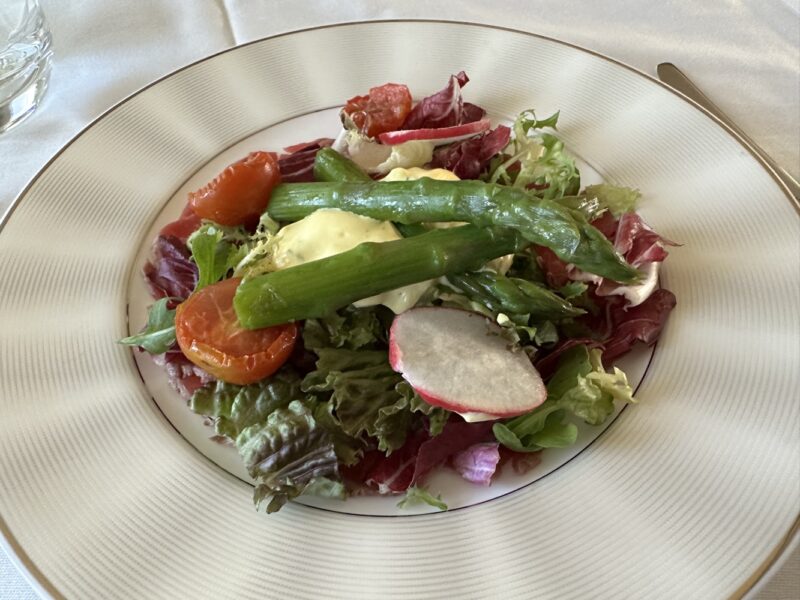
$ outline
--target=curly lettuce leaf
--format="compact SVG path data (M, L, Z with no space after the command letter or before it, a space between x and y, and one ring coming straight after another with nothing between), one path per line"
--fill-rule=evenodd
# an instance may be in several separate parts
M583 297L588 289L588 284L580 281L571 281L563 286L559 291L559 294L566 299L570 300Z
M607 373L601 364L601 350L588 350L585 345L579 345L565 352L560 359L559 366L547 386L548 396L546 401L531 412L493 426L493 431L497 440L506 447L519 452L534 452L549 447L562 447L570 445L577 439L577 427L564 419L570 414L592 425L600 425L614 412L614 401L633 402L632 389L622 371L615 367L614 373Z
M329 400L325 402L317 402L313 410L313 415L318 424L330 434L333 440L334 448L336 454L341 464L349 466L356 464L364 455L364 445L361 440L345 433L340 422L335 414L333 402Z
M395 387L400 377L389 367L387 355L384 351L375 351L322 348L317 351L318 357L316 369L304 377L302 387L305 392L330 392L335 412L344 432L355 437L365 434L378 438L382 449L395 449L402 445L411 415L399 415L378 420L382 408L393 404L399 399Z
M309 407L303 401L294 400L285 408L277 409L270 414L265 423L248 426L237 436L235 442L247 470L256 483L254 501L257 508L266 501L268 514L277 511L288 501L307 491L344 497L344 487L335 485L340 482L337 457L331 435L315 420Z
M187 244L192 252L192 257L198 268L198 279L195 291L219 281L242 260L247 251L247 247L242 243L248 240L248 236L239 229L223 227L214 223L206 223L188 237Z
M423 487L413 486L408 488L404 496L397 505L400 508L406 508L423 503L439 509L445 511L449 508L442 500L440 495L434 496Z
M352 349L369 348L386 345L388 328L391 323L391 316L386 317L386 311L381 307L357 308L351 306L322 318L312 319L307 319L304 326L303 337L306 348L314 351L318 349L331 347Z
M151 354L162 354L171 348L176 343L175 328L175 310L168 309L169 298L162 298L154 303L149 309L147 325L141 333L118 340L118 343L126 345L139 346Z
M240 256L238 261L233 267L233 275L246 279L274 270L274 265L272 264L273 242L274 236L280 230L280 225L270 217L266 211L261 216L256 230L240 248Z
M396 403L397 409L403 409L407 407L412 413L419 413L428 417L428 432L431 437L435 437L441 433L451 414L451 411L438 407L432 406L423 400L406 381L402 381L394 388L403 398Z
M303 400L305 396L301 389L301 378L294 370L284 367L268 378L252 384L242 386L218 380L195 391L190 401L190 408L195 412L215 419L216 434L234 439L246 428L252 425L265 422L272 412L281 408L286 408L293 400Z
M514 139L506 150L509 156L494 166L488 181L532 190L533 194L544 199L555 199L577 194L580 188L580 174L573 159L566 153L563 142L553 135L539 131L546 127L556 129L559 113L544 119L538 119L532 109L519 114L513 126Z
M432 431L441 431L447 412L433 407L422 401L389 365L386 350L351 350L343 348L320 348L315 370L306 375L302 383L303 391L316 394L328 393L337 419L342 431L350 437L359 438L365 435L376 439L380 450L389 453L401 447L405 441L415 412L429 415Z
M539 120L536 116L535 111L529 109L522 112L518 117L519 127L527 134L534 130L548 127L553 129L557 129L557 123L560 115L560 111L558 111L548 117Z
M586 187L583 194L588 201L596 200L600 210L609 210L614 217L618 217L625 213L635 211L642 194L636 189L603 183Z

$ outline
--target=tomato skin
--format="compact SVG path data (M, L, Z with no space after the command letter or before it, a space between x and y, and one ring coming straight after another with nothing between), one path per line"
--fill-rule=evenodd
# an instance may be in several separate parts
M189 206L198 216L226 226L237 226L258 218L268 205L271 191L280 181L280 176L277 157L273 152L252 152L246 157L228 166L212 181L202 188L189 194Z
M360 132L370 137L374 137L378 134L399 129L411 110L412 100L410 92L407 86L400 84L388 83L381 86L371 88L368 95L356 96L348 100L342 111L358 128Z
M241 279L231 278L203 288L193 294L177 307L175 319L177 341L184 355L192 362L223 381L240 385L246 385L260 380L272 374L283 365L293 352L299 328L293 323L248 331L239 325L233 306L233 297Z

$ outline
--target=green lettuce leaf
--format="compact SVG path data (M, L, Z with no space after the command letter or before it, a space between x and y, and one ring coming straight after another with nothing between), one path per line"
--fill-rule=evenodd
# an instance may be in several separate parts
M255 232L240 247L241 256L234 267L234 276L246 279L274 270L272 259L274 248L273 238L280 229L280 225L270 217L266 211L261 216Z
M573 159L566 153L563 143L554 135L539 131L544 127L556 128L559 112L543 120L536 119L534 111L528 110L519 114L513 126L514 138L506 150L505 160L490 167L491 174L488 181L533 190L533 194L544 199L558 199L564 196L577 194L580 188L580 174ZM511 169L518 166L518 170Z
M395 389L401 378L389 366L387 352L380 350L353 350L337 348L317 348L318 359L315 370L306 375L302 383L302 389L307 392L329 392L334 411L344 433L353 437L367 435L377 438L381 450L390 451L399 448L404 443L411 418L409 411L381 413L382 409L390 407L398 401L399 395Z
M268 514L277 511L288 501L307 491L311 492L344 495L344 487L335 485L340 479L334 444L330 434L314 420L311 409L303 401L294 400L285 408L280 408L272 412L264 423L247 427L237 436L235 442L247 471L257 481L253 499L257 507L266 501Z
M394 388L403 397L395 404L400 408L407 408L413 413L419 413L427 416L429 424L429 435L432 437L439 435L442 431L452 412L440 407L434 407L423 400L406 381L402 381Z
M583 194L587 200L597 200L600 211L608 209L616 218L627 212L635 211L641 196L640 190L603 183L586 187Z
M161 354L167 351L176 342L175 331L175 310L167 309L169 298L162 298L154 303L149 309L147 325L143 331L135 335L120 339L118 343L126 345L138 346L152 354Z
M560 338L559 333L555 325L551 321L547 320L539 323L536 329L535 335L533 339L536 345L541 347L542 346L556 343Z
M216 434L235 439L243 429L255 424L264 423L272 412L278 409L287 407L292 401L307 399L301 388L301 377L292 369L285 366L270 377L255 383L242 386L218 380L195 391L190 400L190 408L195 412L215 419Z
M317 477L307 484L303 490L302 495L310 495L330 498L334 498L342 500L346 499L347 495L346 487L342 482L329 479L325 477Z
M563 447L573 444L577 437L577 427L565 420L569 414L591 425L600 425L614 412L614 401L633 402L632 390L624 373L616 367L613 373L606 372L600 359L600 350L588 350L586 346L580 345L565 352L561 359L557 370L547 385L548 396L545 402L531 412L494 425L493 431L497 440L506 447L519 452L534 452L547 447Z
M530 282L542 285L546 285L547 283L545 275L538 263L535 253L530 248L515 254L511 267L506 274L507 277L522 279Z
M387 341L387 332L391 323L392 315L388 315L383 307L357 308L350 306L322 318L312 319L307 319L304 326L303 337L306 348L315 351L322 348L345 348L354 350L364 348L386 347Z
M439 509L445 512L449 507L441 499L441 495L434 496L423 487L413 486L408 488L404 496L397 505L400 508L406 508L417 504L424 503Z
M528 109L519 114L518 119L521 128L526 134L536 129L541 129L547 127L557 129L557 124L560 114L560 110L545 119L538 119L536 116L535 111Z
M569 300L582 297L588 291L588 284L580 281L573 281L566 284L559 290L559 294L566 299Z
M247 252L247 246L241 244L249 238L241 230L234 228L226 228L213 223L208 223L202 226L189 237L187 243L192 253L192 257L198 267L198 280L195 290L199 290L208 285L218 282L243 259Z
M350 436L344 432L342 426L334 412L333 402L329 400L326 402L316 402L313 412L313 415L318 424L327 431L332 437L336 454L341 464L350 466L356 464L364 454L364 445L363 441L357 438Z
M365 435L376 438L380 450L389 453L403 445L415 412L429 415L431 419L431 428L440 431L448 413L442 409L436 409L421 400L396 372L389 365L386 350L352 350L341 348L319 348L316 369L307 374L302 383L303 391L316 394L328 393L338 422L343 432L350 437L359 438Z

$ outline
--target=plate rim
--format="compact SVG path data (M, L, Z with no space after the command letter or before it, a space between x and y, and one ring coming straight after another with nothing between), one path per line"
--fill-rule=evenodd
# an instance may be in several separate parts
M389 18L338 22L290 30L258 38L220 50L179 67L155 79L121 99L96 116L64 144L43 164L12 201L0 219L0 235L8 223L12 215L33 186L62 154L87 132L110 114L143 92L183 71L227 53L269 40L312 31L384 23L427 23L468 26L520 34L568 47L601 59L623 68L670 92L703 114L735 140L760 166L772 178L800 218L800 199L795 198L773 168L735 131L711 112L687 96L645 71L595 50L543 34L499 25L461 20L413 18ZM1 512L0 515L0 545L11 561L38 595L61 599L65 597L36 565L13 534ZM800 546L800 511L798 511L793 524L758 566L729 597L736 600L747 596L765 583L764 576L786 557L788 549Z

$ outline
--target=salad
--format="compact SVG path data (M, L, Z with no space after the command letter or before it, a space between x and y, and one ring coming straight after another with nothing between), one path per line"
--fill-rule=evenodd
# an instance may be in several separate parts
M578 169L556 134L559 113L540 119L532 109L522 112L511 126L493 126L482 108L463 100L464 72L451 76L442 90L415 103L407 85L388 83L347 101L340 113L343 127L337 139L322 138L286 148L283 153L254 152L231 165L206 186L190 194L182 216L161 229L143 273L154 301L144 330L120 341L152 354L194 412L208 417L218 441L235 446L255 483L254 502L272 513L303 493L339 498L366 493L398 495L401 505L421 501L446 510L445 500L425 490L426 477L436 469L450 468L475 485L490 485L498 470L534 468L542 451L576 443L578 420L598 426L612 415L616 403L633 402L631 385L613 362L637 344L654 344L677 300L671 292L658 286L658 272L671 242L655 233L636 212L640 192L606 183L582 188Z

